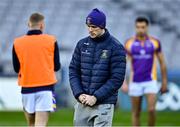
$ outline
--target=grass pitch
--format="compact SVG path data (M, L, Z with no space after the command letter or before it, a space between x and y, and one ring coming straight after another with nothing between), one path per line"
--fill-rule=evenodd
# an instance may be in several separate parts
M72 126L73 124L73 109L60 109L59 111L51 114L50 117L48 126ZM25 118L23 112L17 112L1 111L0 114L0 126L27 126ZM157 112L157 120L156 125L159 126L180 126L180 112L173 112L168 111L164 112ZM115 110L113 122L113 126L131 126L131 112L127 111L125 111ZM142 112L141 117L141 121L142 125L146 126L147 124L147 114L146 112Z

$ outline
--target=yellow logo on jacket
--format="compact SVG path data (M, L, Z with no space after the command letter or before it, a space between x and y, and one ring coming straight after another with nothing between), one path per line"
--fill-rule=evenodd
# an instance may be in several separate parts
M101 58L106 59L108 58L108 50L102 50L101 57Z

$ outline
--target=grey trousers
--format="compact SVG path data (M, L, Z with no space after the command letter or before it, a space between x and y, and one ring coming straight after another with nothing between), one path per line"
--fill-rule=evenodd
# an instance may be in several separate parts
M103 104L91 107L83 105L84 104L78 103L75 105L74 122L74 126L93 126L97 127L108 126L112 126L112 122L114 110L114 104Z

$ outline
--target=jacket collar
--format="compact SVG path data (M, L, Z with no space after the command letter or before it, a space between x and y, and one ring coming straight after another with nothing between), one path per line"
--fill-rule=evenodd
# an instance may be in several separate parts
M29 30L27 33L27 35L37 35L42 34L42 31L40 30Z

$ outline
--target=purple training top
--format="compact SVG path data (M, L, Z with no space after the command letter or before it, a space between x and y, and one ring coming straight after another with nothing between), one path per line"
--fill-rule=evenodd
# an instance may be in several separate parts
M136 82L142 82L147 81L156 80L157 78L156 61L155 63L156 57L156 53L157 53L161 52L161 48L160 41L152 37L146 37L146 39L144 43L144 45L142 45L142 42L135 37L131 37L126 43L125 46L128 56L130 56L131 60L131 81Z

